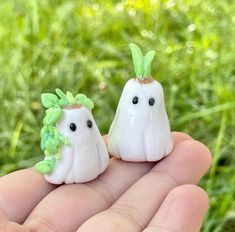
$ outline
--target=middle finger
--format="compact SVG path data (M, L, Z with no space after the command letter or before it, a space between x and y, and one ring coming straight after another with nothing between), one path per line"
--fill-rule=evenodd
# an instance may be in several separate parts
M171 190L178 185L190 183L194 184L197 183L207 170L211 163L211 156L209 151L205 146L198 142L192 140L188 140L180 143L176 146L172 154L160 162L148 173L139 180L125 192L117 202L115 202L111 208L96 215L81 226L78 232L87 232L91 231L104 232L108 231L117 232L122 231L135 232L143 230L160 206L164 199Z

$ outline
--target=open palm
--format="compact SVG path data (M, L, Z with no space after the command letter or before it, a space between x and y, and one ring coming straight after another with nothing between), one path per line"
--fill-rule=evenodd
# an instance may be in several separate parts
M56 186L46 182L42 175L32 169L21 170L0 178L0 231L15 232L55 232L132 232L168 232L172 231L183 232L194 232L199 231L208 206L208 198L206 193L196 185L208 169L211 163L211 155L206 146L187 135L179 132L173 132L175 146L171 155L156 163L149 163L145 162L139 163L127 162L111 158L109 168L95 180L85 184L76 184Z

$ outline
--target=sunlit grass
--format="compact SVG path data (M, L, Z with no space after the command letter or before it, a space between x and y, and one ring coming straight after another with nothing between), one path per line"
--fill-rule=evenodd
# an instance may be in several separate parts
M102 133L107 133L108 129L113 118L118 100L124 84L128 79L134 75L128 43L133 42L139 44L145 52L152 49L156 49L156 58L153 64L152 75L164 85L167 108L173 130L184 131L207 144L211 150L214 156L213 166L207 176L202 180L201 185L208 191L211 201L211 206L202 231L206 232L220 231L227 217L231 220L235 207L233 201L235 190L235 160L234 156L235 146L235 15L235 3L228 1L133 1L118 2L114 1L44 1L15 1L0 1L0 97L2 105L0 109L0 171L1 175L20 168L31 166L41 159L42 152L39 146L39 132L42 125L42 118L45 112L39 101L41 92L53 92L56 87L76 93L85 93L95 102L94 115Z

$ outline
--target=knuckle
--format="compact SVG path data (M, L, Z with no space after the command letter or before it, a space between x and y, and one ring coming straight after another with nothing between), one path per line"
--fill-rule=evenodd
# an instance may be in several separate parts
M31 232L42 232L40 231L47 232L55 232L57 231L55 227L54 226L51 221L46 218L42 217L36 217L29 220L31 221L27 222L26 221L26 226L30 231Z

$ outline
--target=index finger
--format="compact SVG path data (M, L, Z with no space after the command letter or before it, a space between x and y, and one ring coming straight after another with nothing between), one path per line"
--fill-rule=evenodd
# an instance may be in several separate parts
M46 181L42 175L32 168L26 169L14 172L0 178L0 212L2 212L12 221L22 223L34 206L38 204L39 201L43 198L50 192L56 188L57 186L51 184Z

